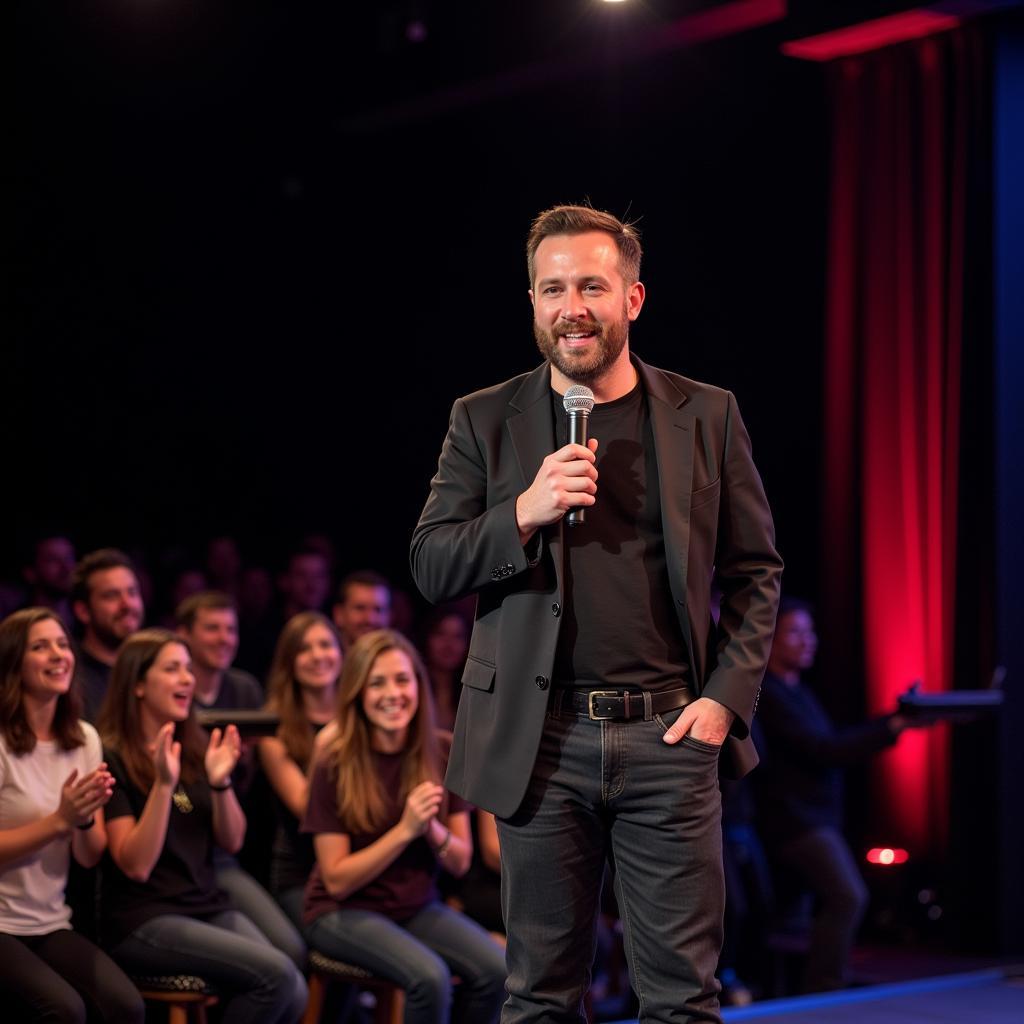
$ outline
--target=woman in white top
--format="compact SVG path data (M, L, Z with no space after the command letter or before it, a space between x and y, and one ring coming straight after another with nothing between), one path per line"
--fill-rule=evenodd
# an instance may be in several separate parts
M102 809L112 794L113 779L101 760L101 745L94 727L79 719L80 700L73 687L74 656L62 622L49 609L29 608L15 612L0 623L0 990L15 999L13 1020L85 1022L87 1015L111 1022L142 1022L145 1008L136 989L114 962L85 938L72 931L64 892L71 853L83 867L94 867L107 845Z

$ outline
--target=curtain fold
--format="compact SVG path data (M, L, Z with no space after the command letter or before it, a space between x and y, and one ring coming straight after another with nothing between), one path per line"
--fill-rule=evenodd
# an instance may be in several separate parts
M984 59L974 28L967 27L838 62L831 68L833 123L827 319L824 503L823 608L827 636L846 637L846 650L833 651L848 664L862 664L868 715L893 711L898 695L917 679L930 692L952 688L956 626L957 512L960 471L961 365L964 341L964 290L971 267L964 245L972 200L966 171ZM871 821L877 838L922 852L944 845L948 826L948 735L944 729L910 732L872 764ZM849 649L860 642L859 659Z

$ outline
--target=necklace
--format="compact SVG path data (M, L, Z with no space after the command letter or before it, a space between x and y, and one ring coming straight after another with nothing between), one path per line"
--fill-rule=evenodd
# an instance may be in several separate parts
M172 797L175 808L180 812L184 814L190 813L195 809L188 795L179 781L177 788Z

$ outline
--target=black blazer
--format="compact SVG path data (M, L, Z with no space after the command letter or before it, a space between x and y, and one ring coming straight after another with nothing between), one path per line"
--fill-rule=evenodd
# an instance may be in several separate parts
M531 484L543 459L554 450L548 363L530 372L456 401L428 498L412 538L410 567L425 598L436 603L475 591L478 602L446 781L451 790L504 818L512 814L521 802L532 771L543 727L559 626L563 578L562 522L542 529L524 551L515 521L515 499ZM729 392L649 366L632 357L648 397L660 482L664 539L671 590L664 598L674 603L698 691L730 708L737 716L723 756L725 770L739 777L758 762L748 734L774 628L782 563L775 549L772 519L735 399ZM721 623L716 631L709 609L712 574L717 574L723 593Z

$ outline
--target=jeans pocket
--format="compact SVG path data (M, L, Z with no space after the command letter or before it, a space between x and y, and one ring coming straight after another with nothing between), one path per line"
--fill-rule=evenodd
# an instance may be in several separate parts
M682 713L684 708L680 707L661 713L657 713L652 716L654 723L655 721L661 730L662 734L666 733L671 726L676 722Z
M717 757L721 750L721 745L711 743L694 738L691 734L688 733L681 739L680 744L701 752Z

